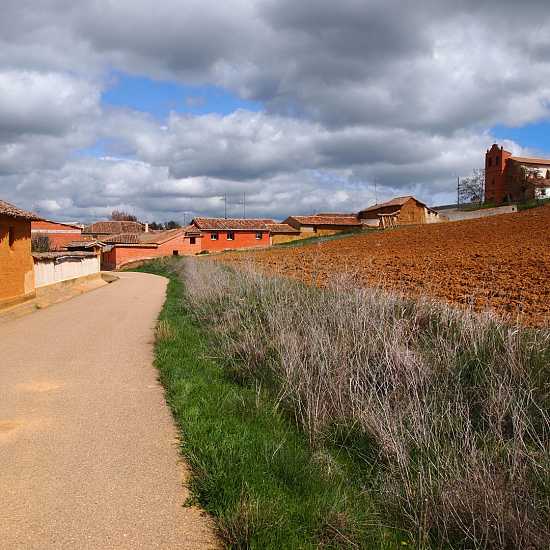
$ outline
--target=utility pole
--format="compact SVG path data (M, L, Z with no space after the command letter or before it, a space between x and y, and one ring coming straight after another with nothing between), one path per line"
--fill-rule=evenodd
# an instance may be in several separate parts
M227 194L224 194L224 218L227 219Z
M377 182L375 179L374 183L375 187L375 204L378 204L377 187Z
M247 193L243 192L243 219L246 219L246 194Z
M461 177L457 176L457 208L460 208L460 178Z

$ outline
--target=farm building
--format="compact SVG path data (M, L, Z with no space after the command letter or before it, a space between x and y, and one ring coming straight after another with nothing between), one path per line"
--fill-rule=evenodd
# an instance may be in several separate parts
M534 199L545 199L550 198L550 160L546 159L512 156L512 154L496 144L486 151L485 168L485 202L500 204L504 202L521 202Z
M184 228L170 230L135 233L125 233L104 237L101 242L105 245L102 258L102 268L108 270L116 269L131 263L157 257L188 254L193 254L200 251L199 245L191 243L185 235L186 231Z
M146 225L139 222L127 221L99 221L85 227L82 231L83 235L87 235L100 240L102 237L114 235L140 233L146 231Z
M270 236L270 244L272 245L279 244L292 241L297 240L302 238L299 230L285 223L268 223L267 226L269 230Z
M362 225L356 216L351 214L317 214L309 216L290 216L282 222L300 231L301 238L330 235L346 231L351 231L361 229Z
M215 252L232 249L245 248L265 247L270 245L270 235L268 225L276 223L270 219L233 219L211 218L196 218L191 221L191 226L200 233L200 237L196 233L195 238L200 251ZM189 239L193 238L188 229Z
M20 209L6 202L0 200L0 308L5 308L34 297L35 292L33 259L31 253L31 222L39 218L34 214Z
M31 232L32 236L41 235L47 236L50 244L50 249L57 250L64 248L67 243L79 239L82 233L82 228L77 225L58 222L42 219L31 221Z
M357 214L357 218L364 224L368 226L385 228L406 225L434 223L447 220L437 212L412 196L406 196L402 197L397 197L389 201L371 206Z

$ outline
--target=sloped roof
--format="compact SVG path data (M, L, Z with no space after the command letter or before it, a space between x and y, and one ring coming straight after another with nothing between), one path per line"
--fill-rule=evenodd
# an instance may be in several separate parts
M92 248L96 246L101 246L103 243L97 240L88 238L88 239L77 240L69 242L64 247L68 249L81 248Z
M145 246L156 245L161 244L179 236L183 236L185 231L183 228L177 228L172 230L135 233L123 233L106 237L101 239L103 243L114 244L143 245Z
M268 222L271 224L276 223L271 219L235 219L213 218L200 218L195 218L192 222L198 229L205 230L261 230L266 231Z
M271 224L266 224L268 229L269 229L270 233L274 234L295 233L300 233L299 230L285 223L269 223Z
M41 218L37 215L31 212L23 210L5 201L0 200L0 214L11 217L15 218L19 218L29 220L40 220Z
M85 233L112 234L110 235L137 233L144 232L144 225L139 222L127 221L99 221L85 227L83 231Z
M311 216L290 216L282 223L286 223L290 220L293 220L302 225L309 225L316 226L320 225L353 226L361 226L361 222L356 217L351 215L345 216L339 215L335 216L331 215L313 215Z
M533 158L527 157L521 157L512 156L510 159L517 162L522 163L528 164L549 165L550 167L550 159Z
M405 196L401 197L396 197L388 201L381 203L373 205L361 211L360 213L374 211L379 209L388 207L393 206L403 206L407 202L412 199L420 204L425 205L416 199L412 196Z
M70 223L51 220L43 218L39 218L41 219L35 220L36 221L47 223L51 223L52 224L65 226L73 229L77 229L82 230L82 226L75 223Z

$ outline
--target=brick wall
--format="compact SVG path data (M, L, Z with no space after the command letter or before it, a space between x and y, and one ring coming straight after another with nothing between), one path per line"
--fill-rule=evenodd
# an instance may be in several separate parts
M6 216L0 214L0 306L10 304L34 295L34 267L31 252L31 222ZM10 246L10 227L13 241Z
M80 228L64 224L43 220L32 221L31 228L33 234L43 234L47 235L50 241L50 249L60 249L65 247L71 241L80 240L82 231Z
M505 170L508 160L512 155L495 144L486 153L485 166L485 201L497 204L504 202L506 195L506 179Z

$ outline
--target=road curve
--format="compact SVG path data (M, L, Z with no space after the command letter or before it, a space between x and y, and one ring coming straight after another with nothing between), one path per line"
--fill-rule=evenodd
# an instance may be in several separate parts
M165 298L166 279L152 275L123 272L119 281L61 304L0 325L0 548L5 549L199 549L217 547L210 522L199 510L182 506L188 495L183 483L186 476L185 466L179 459L176 431L152 362L153 325Z

